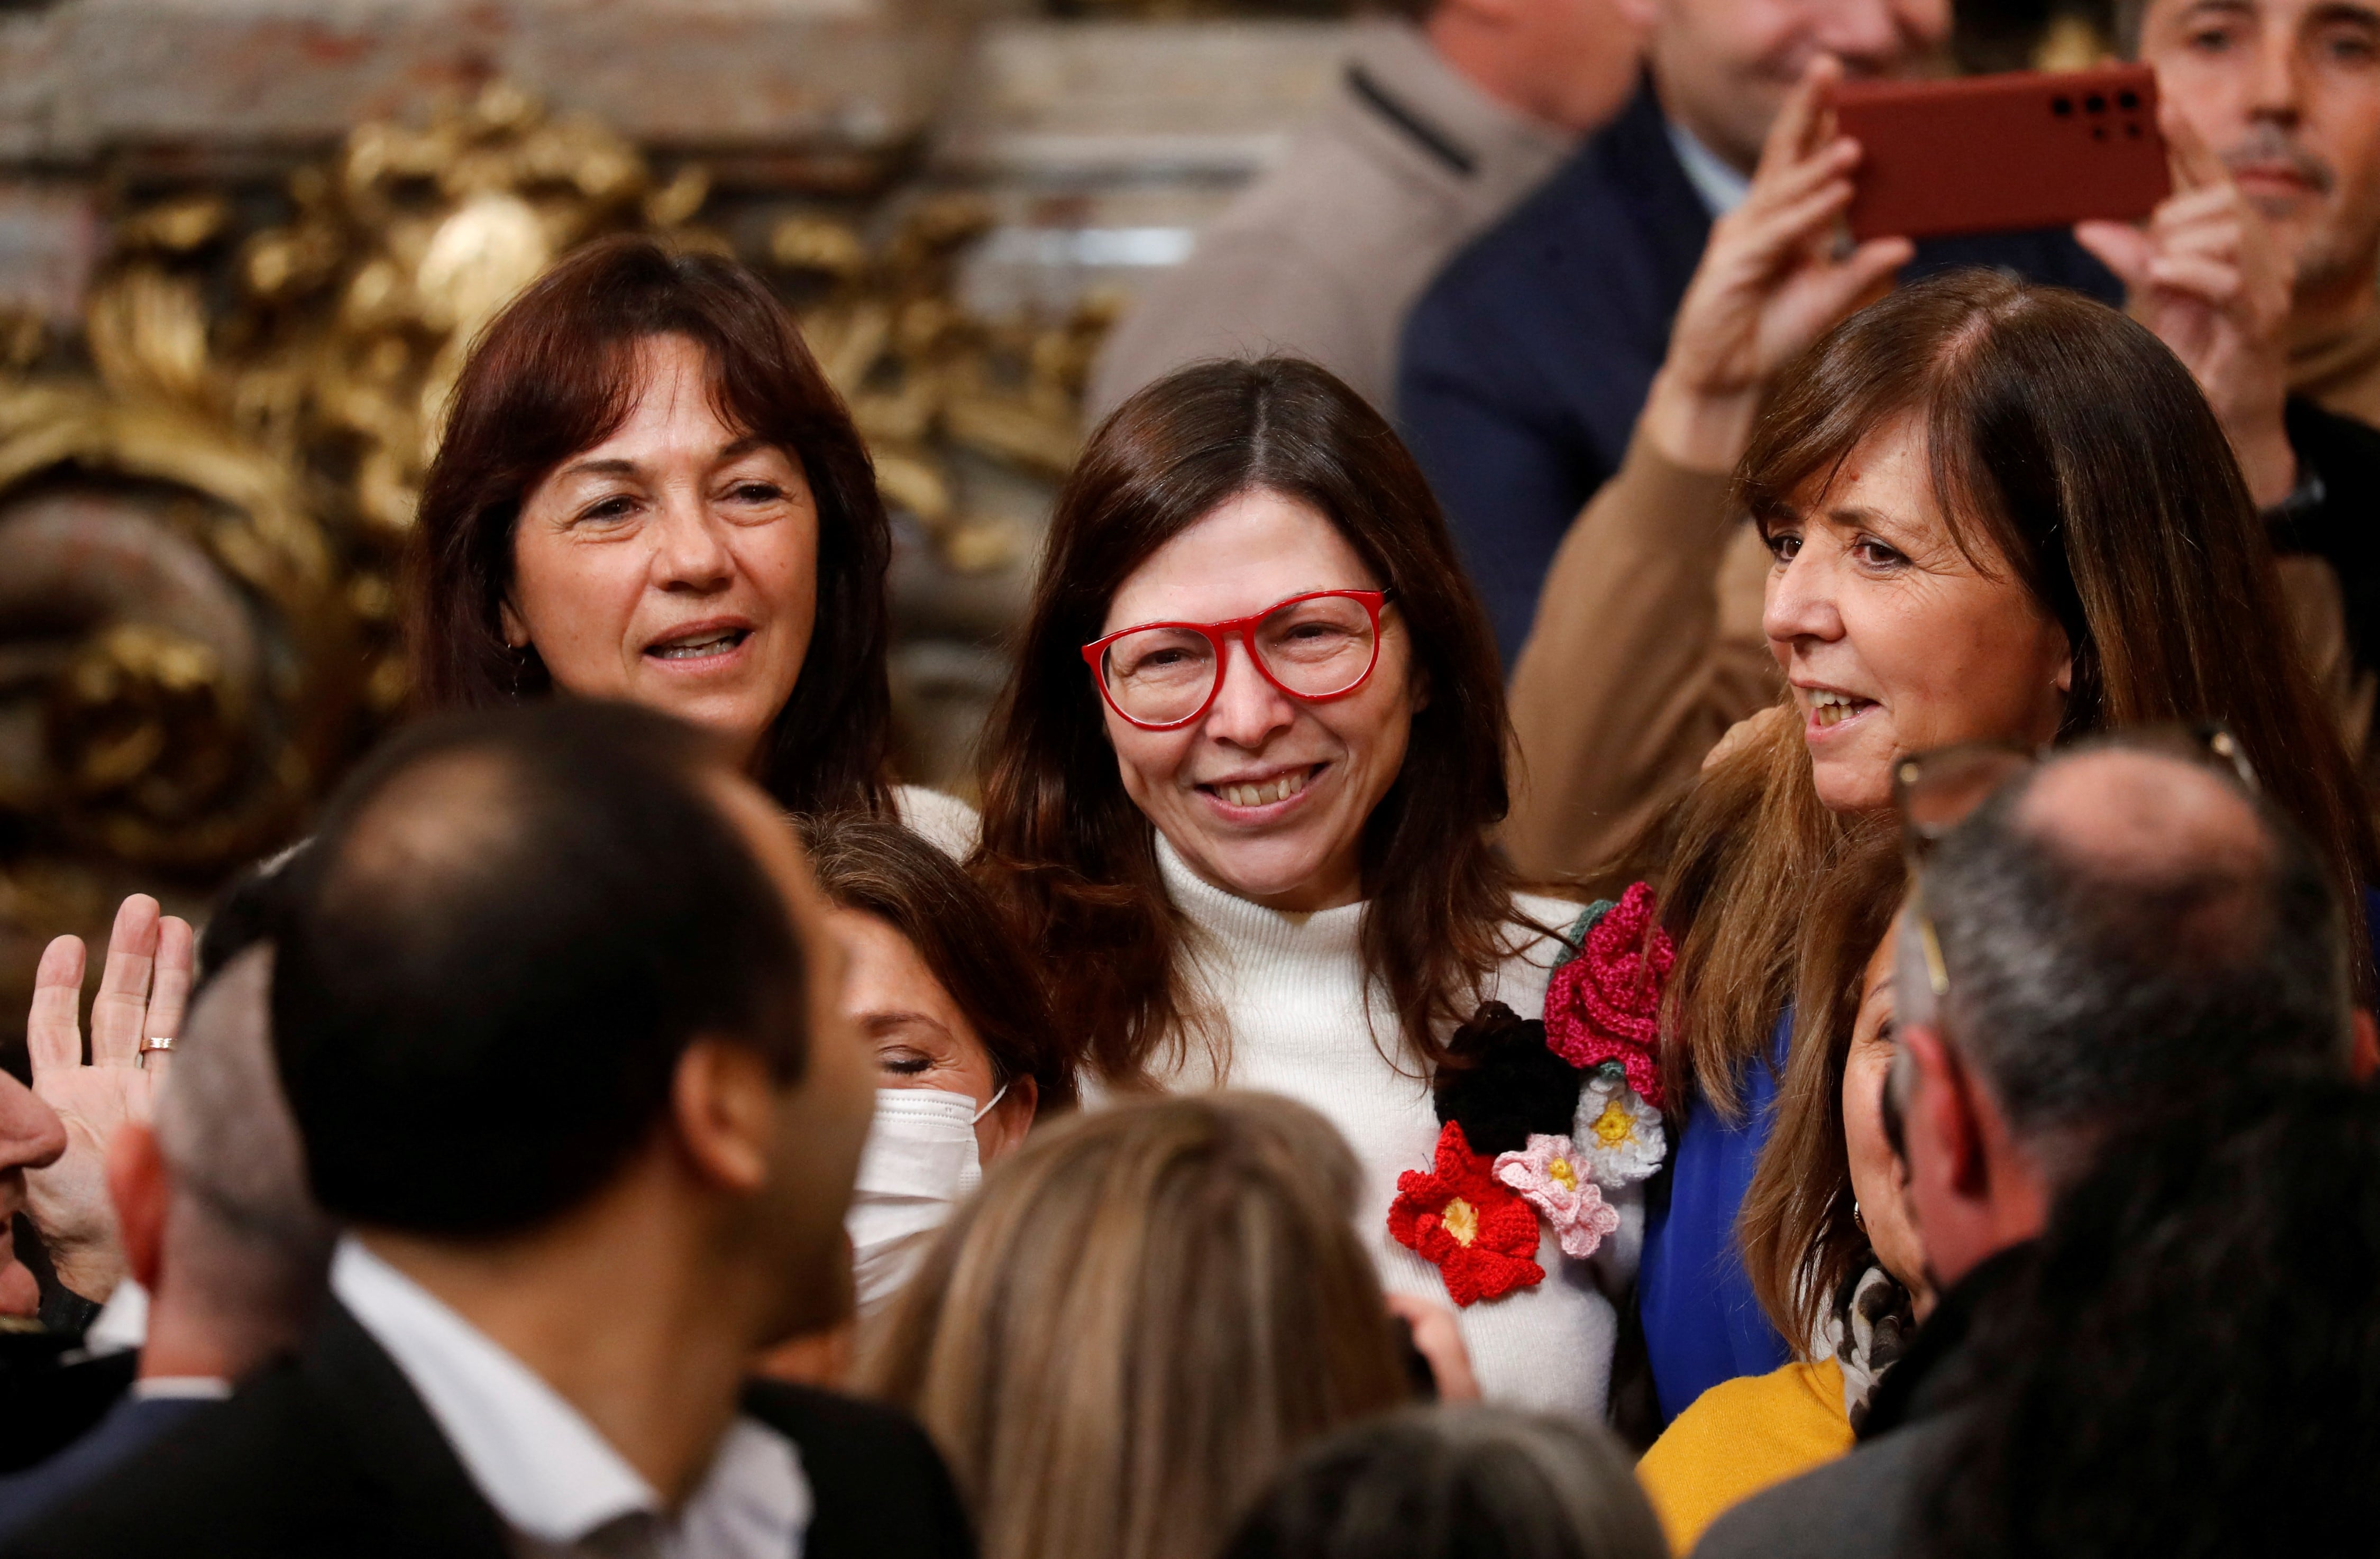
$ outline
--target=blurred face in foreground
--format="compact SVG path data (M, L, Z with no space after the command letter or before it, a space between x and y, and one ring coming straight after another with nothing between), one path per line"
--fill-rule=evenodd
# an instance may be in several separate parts
M1722 159L1749 174L1788 94L1815 57L1828 54L1840 61L1849 79L1927 74L1940 67L1952 20L1949 0L1634 0L1647 10L1652 28L1651 66L1664 111Z
M1901 1194L1906 1173L1885 1131L1882 1108L1884 1083L1898 1048L1893 989L1898 937L1897 924L1874 953L1865 971L1863 997L1844 1069L1841 1101L1850 1177L1860 1216L1879 1263L1925 1307L1924 1248Z
M64 1126L50 1106L13 1076L0 1072L0 1315L30 1316L39 1310L37 1281L13 1251L13 1219L27 1205L26 1170L55 1163L67 1146Z

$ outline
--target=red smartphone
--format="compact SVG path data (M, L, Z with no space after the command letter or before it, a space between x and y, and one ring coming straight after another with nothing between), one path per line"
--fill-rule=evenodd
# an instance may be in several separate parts
M1839 127L1864 148L1848 223L1855 238L1989 233L2063 226L2089 219L2129 221L2145 218L2170 190L2167 149L2157 127L2155 79L2147 66L2120 66L2073 72L2021 72L1936 81L1845 83L1835 92Z

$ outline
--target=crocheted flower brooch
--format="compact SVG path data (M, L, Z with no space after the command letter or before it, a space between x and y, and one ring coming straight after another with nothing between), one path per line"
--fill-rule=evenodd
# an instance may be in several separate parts
M1402 1172L1388 1222L1393 1238L1440 1269L1449 1294L1463 1308L1541 1282L1545 1272L1534 1258L1539 1240L1537 1219L1528 1202L1497 1178L1490 1159L1473 1151L1460 1124L1449 1121L1438 1141L1433 1170Z
M1663 987L1676 961L1674 946L1659 924L1651 889L1641 881L1632 886L1616 903L1593 905L1583 918L1577 954L1556 967L1548 989L1544 1018L1548 1046L1576 1068L1590 1069L1616 1059L1622 1067L1629 1085L1657 1111L1667 1103L1657 1056L1658 1009Z
M1572 930L1548 991L1545 1020L1524 1020L1501 1002L1488 1002L1449 1039L1449 1058L1433 1080L1436 1113L1442 1125L1433 1171L1405 1173L1390 1220L1393 1237L1441 1268L1451 1295L1464 1306L1541 1282L1536 1222L1541 1215L1565 1256L1585 1259L1620 1225L1619 1214L1604 1195L1657 1173L1666 1155L1655 1044L1662 984L1674 963L1674 951L1658 922L1651 892L1640 882L1618 901L1592 905ZM1494 1239L1482 1234L1488 1208L1494 1208Z
M1554 1231L1565 1255L1582 1259L1592 1255L1604 1237L1619 1228L1619 1212L1607 1203L1568 1136L1533 1134L1523 1151L1500 1154L1493 1164L1496 1178L1515 1190L1540 1213Z

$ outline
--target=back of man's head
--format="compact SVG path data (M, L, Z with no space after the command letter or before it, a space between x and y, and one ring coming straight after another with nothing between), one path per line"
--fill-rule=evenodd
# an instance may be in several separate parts
M2352 1039L2346 940L2337 897L2316 861L2289 824L2214 767L2180 756L2101 745L2061 756L1995 796L1942 840L1924 867L1917 894L1936 937L1949 993L1933 1012L1924 979L1903 978L1902 1019L1937 1030L1982 1075L2015 1138L2053 1181L2066 1182L2085 1166L2097 1141L2202 1101L2247 1077L2344 1075Z
M2380 1099L2369 1090L2334 1082L2265 1091L2243 1086L2222 1111L2110 1144L2099 1166L2063 1198L2016 1303L1983 1318L1973 1377L1986 1386L1967 1403L1963 1442L1939 1459L1944 1482L1924 1507L1929 1541L1912 1548L1947 1559L2051 1559L2125 1553L2196 1559L2247 1553L2369 1553L2380 1523L2380 1337L2372 1298L2380 1288Z
M312 848L294 866L273 996L274 1039L317 1197L330 1212L360 1224L442 1238L494 1237L533 1230L586 1201L620 1172L662 1122L680 1056L698 1035L751 1046L785 1082L799 1080L806 1056L806 965L783 897L722 804L729 773L706 738L664 716L621 705L563 701L528 709L435 720L398 738L344 787Z
M215 970L197 996L158 1100L152 1128L169 1186L159 1292L152 1309L152 1335L165 1324L201 1330L237 1372L299 1336L324 1291L334 1228L307 1192L305 1157L282 1094L267 1029L273 958L269 948L257 945Z

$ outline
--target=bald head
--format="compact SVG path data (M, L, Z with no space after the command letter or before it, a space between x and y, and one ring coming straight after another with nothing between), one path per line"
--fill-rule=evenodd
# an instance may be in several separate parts
M1945 838L1924 869L1919 904L1936 932L1949 994L1930 1012L1923 975L1902 981L1920 1004L1911 1020L1937 1030L1980 1071L2016 1135L2058 1179L2076 1169L2105 1133L2209 1099L2247 1075L2344 1073L2351 1034L2345 926L2326 877L2291 828L2225 774L2189 758L2102 745L2060 756L2001 792Z
M309 852L293 865L272 995L274 1041L318 1199L353 1223L433 1237L488 1238L528 1232L589 1199L643 1148L668 1106L679 1055L698 1035L736 1042L760 1053L784 1082L799 1080L807 1058L806 964L786 879L802 875L789 828L698 731L640 707L577 701L425 723L389 744L344 786Z

